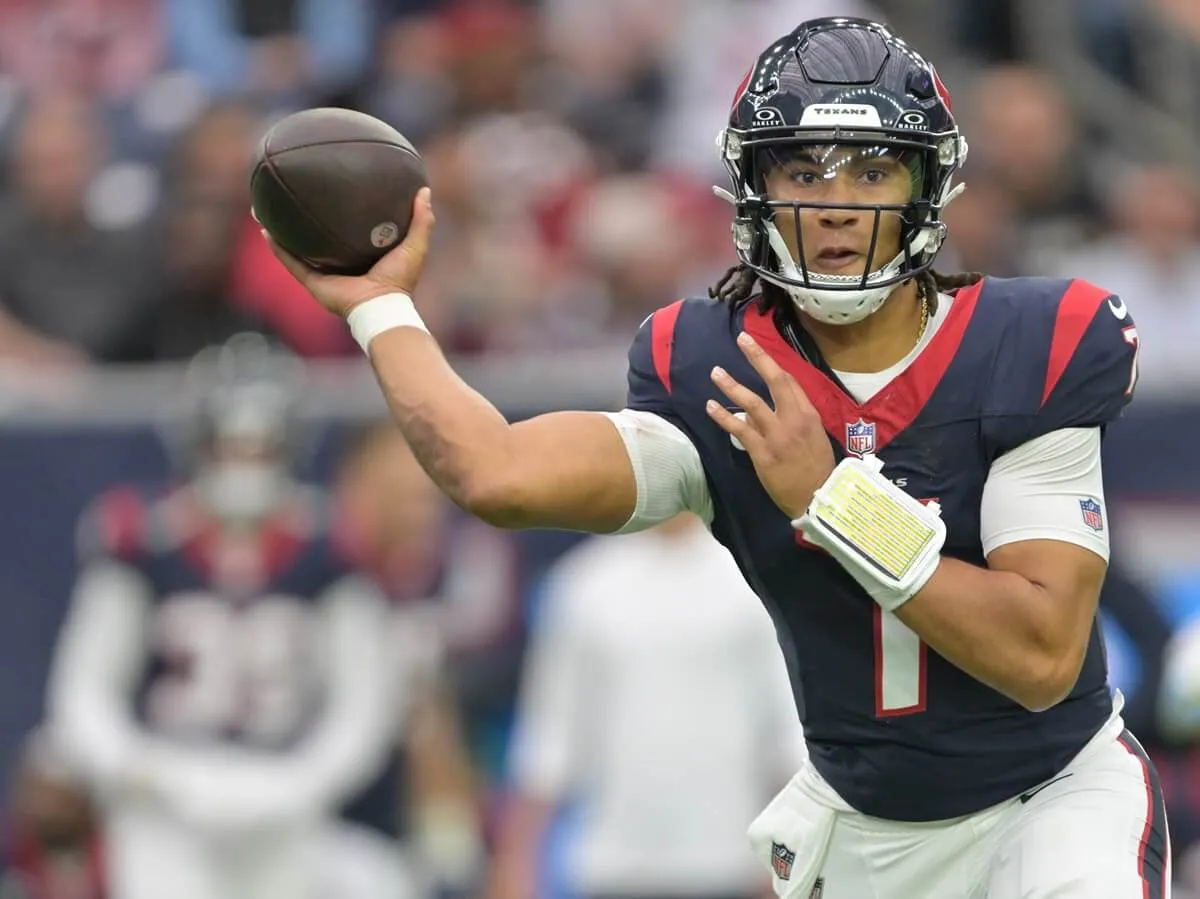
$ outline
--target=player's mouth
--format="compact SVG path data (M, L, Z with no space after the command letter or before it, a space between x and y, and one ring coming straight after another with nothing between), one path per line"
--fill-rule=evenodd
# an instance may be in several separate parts
M851 268L861 268L863 255L852 248L835 246L822 249L816 256L810 266L819 272L830 273L840 273Z

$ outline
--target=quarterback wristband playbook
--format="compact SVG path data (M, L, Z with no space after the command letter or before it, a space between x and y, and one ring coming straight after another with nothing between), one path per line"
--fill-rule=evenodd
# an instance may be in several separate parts
M922 588L937 568L947 532L937 503L921 504L882 475L882 461L870 454L861 459L849 457L842 460L815 494L805 514L791 524L811 543L830 553L885 611L894 611Z
M362 303L353 308L347 316L346 320L353 337L365 353L369 353L369 344L375 337L384 332L399 327L414 327L429 333L410 297L404 293L398 292L380 296Z

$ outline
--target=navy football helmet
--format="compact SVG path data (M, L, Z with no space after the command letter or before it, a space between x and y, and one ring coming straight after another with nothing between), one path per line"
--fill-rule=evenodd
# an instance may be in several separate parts
M739 261L762 279L786 290L800 310L824 322L843 324L861 320L877 310L894 288L930 268L946 234L941 211L962 188L951 186L952 177L965 161L968 146L956 127L949 96L932 65L883 25L862 19L824 18L805 22L765 50L736 90L728 126L718 136L719 153L732 181L733 193L715 189L735 206L733 237ZM903 166L911 180L911 194L902 201L870 204L768 199L767 176L791 160L803 159L814 184L833 177L839 168L886 156ZM845 274L812 271L805 257L800 217L836 209L844 215L873 217L874 225L863 273ZM883 216L899 218L900 251L894 258L876 260ZM793 216L795 240L799 242L795 259L778 225L783 215Z
M287 496L293 484L290 472L306 442L298 414L306 373L302 359L256 333L241 333L222 344L204 349L190 361L176 411L180 416L165 431L169 447L175 450L176 461L190 474L201 500L221 519L255 520L265 517Z

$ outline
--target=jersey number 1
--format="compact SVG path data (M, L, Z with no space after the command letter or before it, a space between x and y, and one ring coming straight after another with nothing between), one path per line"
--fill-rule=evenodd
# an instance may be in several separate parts
M914 714L926 711L927 649L919 637L893 614L874 606L875 708L877 718Z

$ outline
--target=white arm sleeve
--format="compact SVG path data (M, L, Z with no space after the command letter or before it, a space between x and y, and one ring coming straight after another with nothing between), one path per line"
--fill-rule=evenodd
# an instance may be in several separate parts
M711 527L713 516L713 506L699 452L685 433L662 417L647 411L626 409L615 413L605 413L618 429L633 466L637 483L637 503L634 513L617 533L627 533L647 529L670 519L683 511L691 511Z
M320 602L326 678L325 710L309 734L289 753L267 756L233 747L208 747L204 751L158 744L154 762L161 788L177 812L196 825L216 829L266 826L329 812L377 774L396 738L401 704L396 676L401 667L388 646L389 612L385 599L362 579L350 575L330 588Z
M142 576L130 567L108 560L87 567L81 574L74 592L68 616L59 637L48 686L47 704L50 722L71 764L104 796L121 789L144 736L132 713L133 688L144 661L144 637L152 589Z
M984 488L981 506L980 535L985 556L1000 546L1024 540L1045 539L1069 542L1090 550L1106 560L1109 556L1107 517L1105 513L1100 451L1101 441L1099 428L1071 428L1054 431L1029 441L997 459L992 465ZM1090 500L1097 505L1099 520L1085 516L1083 505Z

